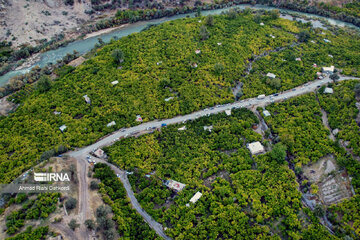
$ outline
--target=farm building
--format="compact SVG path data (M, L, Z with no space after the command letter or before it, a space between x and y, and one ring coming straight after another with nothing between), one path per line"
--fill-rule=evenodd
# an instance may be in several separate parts
M247 147L250 151L252 155L256 155L260 154L265 153L265 150L262 144L258 141L256 142L254 142L247 145Z
M120 82L116 80L116 81L111 82L112 85L115 85L119 83Z
M98 148L95 152L94 150L94 155L99 158L102 158L104 155L104 151L103 150L99 148L99 150Z
M117 122L113 121L109 123L108 122L107 127L110 127L116 125L116 123Z
M181 191L186 185L185 184L169 179L171 180L167 180L164 184L166 184L164 185L171 189L176 191L177 192Z
M225 110L226 115L229 116L231 115L231 109L226 109L228 110Z
M62 132L68 127L65 125L63 125L59 127L60 131Z
M264 110L263 113L265 117L271 116L270 112L266 110Z
M322 68L322 72L325 73L332 74L333 73L335 69L334 66L330 66L332 67L324 67Z
M331 88L327 87L324 89L324 93L331 94L333 94L333 89Z
M197 192L190 200L191 203L195 203L199 200L202 195L202 193L198 192Z
M141 115L136 115L136 120L134 121L141 122L143 121Z
M276 75L272 73L269 72L269 74L268 72L266 76L272 78L276 78Z
M183 131L187 129L186 126L182 126L184 127L178 128L178 131Z
M83 98L84 98L86 103L91 104L91 102L90 98L86 95L84 95Z
M203 126L204 131L207 131L207 129L210 133L212 131L213 127L214 126Z

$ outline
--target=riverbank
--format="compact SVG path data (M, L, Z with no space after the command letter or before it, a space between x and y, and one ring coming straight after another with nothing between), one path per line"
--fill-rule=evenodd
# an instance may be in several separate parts
M129 25L130 24L124 24L122 25L117 27L113 27L105 29L90 33L86 34L86 35L83 39L83 40L94 37L109 33L113 32L113 31L121 29Z

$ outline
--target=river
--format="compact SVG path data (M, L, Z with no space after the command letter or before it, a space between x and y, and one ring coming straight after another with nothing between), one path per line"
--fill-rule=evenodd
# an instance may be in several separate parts
M158 24L169 21L186 17L188 15L192 17L196 14L195 13L181 14L170 17L161 18L147 21L142 21L126 25L122 28L115 30L111 32L85 39L72 42L66 46L53 50L45 52L40 54L40 60L31 66L23 69L11 71L0 77L0 87L5 85L8 81L8 80L14 76L26 73L30 71L35 65L42 67L46 66L49 63L56 63L56 61L62 59L66 54L71 53L75 50L82 55L88 52L93 48L100 37L105 42L109 42L114 37L120 38L140 31L150 24ZM360 29L352 24L312 14L304 13L272 7L259 5L253 6L246 4L243 5L238 5L227 8L211 10L205 10L201 12L202 15L219 14L224 11L234 8L238 8L243 9L247 7L255 9L261 9L270 10L277 9L288 14L300 14L307 17L315 17L320 19L327 20L329 24L343 27L345 26ZM314 27L323 27L321 22L317 20L313 20L312 23ZM292 19L290 15L281 15L281 18ZM302 18L298 20L305 21Z

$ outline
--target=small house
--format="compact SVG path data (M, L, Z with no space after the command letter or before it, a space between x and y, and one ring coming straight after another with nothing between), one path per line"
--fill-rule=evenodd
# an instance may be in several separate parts
M202 52L200 50L196 50L195 52L196 54L200 54Z
M335 69L334 66L330 66L332 67L322 67L322 71L323 73L332 74L333 73Z
M59 127L60 131L63 132L64 132L64 130L68 127L65 125L63 125Z
M231 109L226 109L225 112L227 116L230 116L231 114Z
M317 64L315 63L314 62L313 67L317 67Z
M220 42L218 42L217 45L220 46L223 44Z
M183 131L187 129L185 125L183 127L179 128L178 127L178 131Z
M60 115L61 113L62 112L54 111L54 113L53 111L54 115Z
M136 120L135 121L140 122L144 121L143 120L141 116L142 115L136 115Z
M324 93L331 94L333 94L333 89L331 88L327 87L324 89Z
M297 58L294 60L298 61L301 61L301 58Z
M195 63L193 63L192 66L193 68L197 68L199 66Z
M168 97L170 98L166 98L165 101L167 102L173 99L175 97Z
M110 127L116 125L116 123L117 122L113 121L109 123L108 122L107 127Z
M274 79L275 77L276 79L276 75L272 73L269 72L269 74L268 72L266 76Z
M181 191L186 185L185 184L169 179L171 180L167 180L165 183L165 187L166 186L171 189L176 191L177 192Z
M271 116L270 112L268 110L264 110L263 113L265 117L267 117Z
M94 150L94 155L99 158L102 158L104 155L104 151L102 149L98 148L95 152Z
M195 204L200 198L202 195L202 193L201 192L197 192L190 200L190 202Z
M325 43L331 43L331 41L327 39L323 39Z
M265 153L265 149L262 144L258 141L256 142L254 142L247 145L247 147L250 151L252 155L256 155Z
M84 98L86 103L91 104L91 102L90 98L86 95L84 95L83 98Z
M213 126L203 126L204 131L208 131L211 132L213 128Z
M115 85L119 83L120 82L116 80L116 81L111 82L112 85Z
M264 23L262 22L261 21L260 26L264 26Z

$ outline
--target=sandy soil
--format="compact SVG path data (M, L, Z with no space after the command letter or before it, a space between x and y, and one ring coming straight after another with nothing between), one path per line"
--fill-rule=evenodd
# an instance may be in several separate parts
M0 101L0 116L2 115L7 116L9 112L15 109L18 105L14 103L7 101L8 95L7 97L1 98Z
M73 28L90 19L89 15L85 14L85 10L91 8L90 0L82 0L80 3L76 0L74 6L65 6L63 0L25 0L7 0L9 4L5 6L4 22L6 26L0 28L0 41L6 40L13 42L13 46L18 46L22 44L30 43L32 45L36 45L38 40L45 39L49 39L56 34L62 33L66 30ZM65 11L68 15L64 15ZM15 36L16 40L12 40ZM7 34L9 31L10 35Z
M111 32L115 30L120 29L130 24L125 24L123 25L122 25L118 27L109 28L98 31L91 33L87 34L84 38L85 39L93 37L107 33Z

